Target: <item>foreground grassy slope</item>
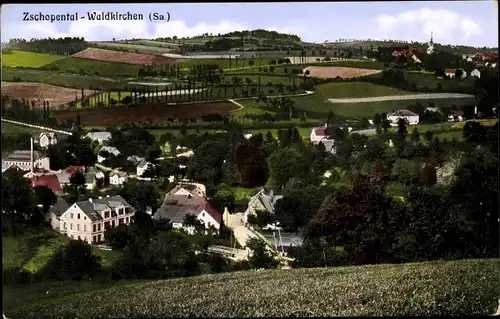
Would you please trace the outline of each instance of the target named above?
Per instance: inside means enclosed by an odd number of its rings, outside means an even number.
[[[8,53],[3,52],[2,57],[2,67],[25,67],[36,68],[44,66],[65,58],[64,56],[51,55],[33,52],[24,51],[16,50],[12,50]]]
[[[11,269],[21,269],[33,273],[37,273],[46,266],[57,249],[63,247],[68,244],[70,240],[67,236],[59,234],[51,230],[47,229],[43,233],[37,234],[28,234],[20,236],[2,236],[2,244],[3,248],[2,255],[2,265],[4,270]],[[101,257],[101,261],[104,266],[109,266],[115,261],[118,256],[117,252],[109,251],[105,251],[95,248],[93,253]]]
[[[38,318],[42,317],[75,318],[84,313],[88,317],[190,317],[194,316],[209,317],[323,316],[444,315],[485,315],[493,313],[496,306],[500,287],[496,271],[500,266],[500,260],[468,260],[445,262],[431,262],[395,265],[377,265],[323,269],[271,270],[259,272],[252,271],[200,276],[180,279],[123,285],[91,292],[76,293],[20,307],[5,307],[5,315],[16,318]],[[101,300],[106,300],[95,307],[96,295]]]

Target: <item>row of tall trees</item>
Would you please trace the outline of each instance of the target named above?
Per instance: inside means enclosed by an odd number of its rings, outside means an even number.
[[[274,84],[270,83],[266,84],[244,81],[240,78],[233,78],[233,83],[228,82],[219,84],[209,83],[199,83],[192,81],[188,81],[184,83],[179,83],[172,87],[137,87],[126,91],[118,89],[112,91],[117,93],[105,92],[101,89],[97,89],[95,94],[89,97],[84,95],[83,89],[81,96],[75,95],[75,101],[70,106],[76,106],[78,102],[84,107],[89,107],[122,104],[169,103],[224,100],[237,97],[254,97],[271,94],[293,94],[301,89],[296,85],[292,85]]]
[[[33,100],[29,101],[24,99],[12,99],[6,95],[2,95],[1,100],[1,112],[3,118],[9,119],[31,124],[44,125],[55,125],[57,122],[51,115],[49,102],[44,100],[40,102]]]

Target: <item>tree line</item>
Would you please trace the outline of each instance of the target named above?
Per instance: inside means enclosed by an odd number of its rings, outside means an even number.
[[[83,37],[75,37],[53,38],[49,37],[44,39],[33,39],[29,40],[21,39],[13,39],[9,40],[8,45],[9,48],[35,52],[59,55],[72,55],[85,49],[89,47],[89,45]]]

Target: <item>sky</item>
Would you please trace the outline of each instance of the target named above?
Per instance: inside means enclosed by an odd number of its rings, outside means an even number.
[[[428,42],[432,31],[434,36],[434,42],[444,44],[498,47],[498,2],[491,0],[479,1],[428,1],[369,2],[263,3],[223,3],[129,4],[9,4],[1,6],[1,41],[6,42],[12,38],[37,38],[75,36],[91,41],[103,41],[135,38],[180,37],[193,36],[205,33],[215,34],[241,30],[264,29],[299,35],[304,41],[320,43],[340,39],[391,39],[424,42]],[[127,21],[91,21],[87,18],[87,12],[98,12],[141,13],[145,20]],[[58,21],[52,22],[23,21],[24,13],[63,14],[79,12],[79,21]],[[167,16],[167,11],[170,15],[170,21],[152,21],[148,18],[152,12]]]

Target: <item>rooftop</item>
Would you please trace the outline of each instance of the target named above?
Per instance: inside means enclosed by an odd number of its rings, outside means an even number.
[[[326,136],[326,129],[324,128],[315,128],[314,131],[316,136]]]
[[[122,205],[127,209],[128,209],[132,212],[136,210],[127,202],[126,202],[124,198],[119,195],[105,197],[104,198],[90,199],[86,201],[82,201],[75,203],[86,215],[86,216],[92,220],[98,220],[103,219],[99,213],[104,209],[109,208],[112,210]]]
[[[27,162],[31,161],[31,151],[27,150],[16,150],[11,153],[5,158],[6,161]],[[42,156],[39,152],[35,151],[34,152],[34,160],[39,160]]]
[[[417,114],[407,109],[401,109],[399,110],[397,110],[392,112],[387,116],[418,116]]]
[[[34,187],[41,186],[45,186],[52,190],[55,193],[62,193],[63,191],[57,176],[58,175],[52,174],[49,175],[35,176],[31,178],[32,186]]]

